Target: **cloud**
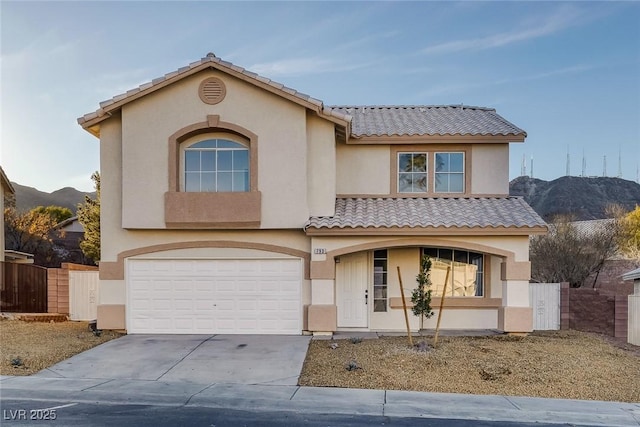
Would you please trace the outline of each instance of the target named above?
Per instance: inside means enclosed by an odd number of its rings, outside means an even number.
[[[523,23],[514,30],[509,32],[503,32],[483,37],[471,39],[456,40],[431,46],[421,50],[420,53],[428,55],[439,54],[443,54],[473,50],[475,51],[480,50],[492,49],[551,35],[577,24],[583,20],[584,12],[571,6],[559,8],[542,22],[533,22]]]
[[[248,69],[259,74],[270,77],[287,76],[295,76],[337,72],[350,71],[371,66],[371,63],[352,63],[348,61],[340,62],[323,58],[291,58],[251,65]]]

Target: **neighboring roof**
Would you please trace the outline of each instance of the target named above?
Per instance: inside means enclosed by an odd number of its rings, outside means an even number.
[[[571,223],[575,228],[578,234],[586,237],[605,230],[610,227],[615,225],[615,219],[611,218],[607,219],[586,220],[582,221],[575,221]]]
[[[57,224],[52,228],[57,229],[61,229],[71,225],[75,225],[73,224],[76,223],[80,226],[79,227],[83,229],[82,225],[79,223],[78,216],[73,216]]]
[[[209,68],[216,69],[249,82],[264,89],[300,104],[315,111],[320,115],[347,126],[351,118],[339,111],[333,111],[324,107],[323,102],[310,96],[285,86],[268,78],[264,77],[216,57],[213,53],[209,53],[207,56],[186,66],[157,78],[138,87],[100,103],[100,108],[94,112],[86,114],[77,120],[80,125],[94,134],[98,133],[89,129],[109,117],[109,113],[122,107],[123,105],[196,73]]]
[[[546,224],[521,197],[495,197],[425,198],[389,198],[337,198],[335,204],[335,215],[330,217],[311,217],[305,226],[305,230],[312,229],[341,229],[372,228],[376,229],[393,228],[444,228],[485,229],[512,228],[533,231],[546,231]]]
[[[523,141],[527,133],[506,120],[496,113],[494,109],[461,105],[450,105],[428,106],[331,106],[330,108],[343,114],[352,116],[351,132],[354,137],[376,136],[442,136],[446,135],[475,136],[481,135],[498,136],[514,136]]]
[[[5,260],[11,262],[16,262],[33,263],[34,255],[29,253],[22,252],[13,250],[5,250],[4,253]]]
[[[1,166],[0,167],[0,181],[1,181],[0,185],[2,185],[6,191],[12,194],[15,194],[15,190],[5,173]]]
[[[626,273],[622,275],[623,280],[635,280],[640,279],[640,268],[633,270]]]

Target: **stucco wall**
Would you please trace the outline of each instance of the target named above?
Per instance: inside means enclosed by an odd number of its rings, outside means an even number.
[[[472,160],[473,158],[472,170],[471,189],[473,194],[509,195],[509,148],[508,144],[478,144],[472,146]]]
[[[123,182],[122,177],[122,129],[119,114],[105,121],[101,125],[100,150],[100,165],[101,213],[100,217],[101,239],[101,260],[111,261],[115,259],[121,248],[120,236],[127,233],[121,228],[122,220],[122,201],[121,194]]]
[[[307,171],[308,153],[307,136],[325,149],[329,139],[334,140],[333,125],[320,123],[314,120],[308,129],[306,108],[220,72],[206,71],[190,77],[124,106],[122,110],[123,164],[123,211],[122,225],[126,228],[164,228],[164,194],[168,189],[168,138],[176,131],[192,124],[206,121],[207,115],[220,115],[220,121],[236,124],[258,135],[258,190],[262,192],[262,209],[261,228],[300,228],[309,217]],[[198,95],[198,87],[203,78],[218,76],[226,84],[226,97],[219,104],[209,105],[202,102]],[[333,155],[319,157],[321,171],[332,172]],[[310,197],[315,207],[323,210],[328,195],[322,194]],[[323,172],[314,176],[315,180],[326,181]],[[328,192],[323,186],[320,191]]]
[[[336,189],[336,147],[333,124],[309,112],[307,116],[307,178],[307,188],[309,212],[311,216],[330,216],[334,214]]]
[[[338,144],[336,166],[337,181],[336,185],[337,194],[346,195],[374,194],[386,195],[390,193],[390,165],[389,161],[390,151],[389,146],[358,146],[342,144]]]

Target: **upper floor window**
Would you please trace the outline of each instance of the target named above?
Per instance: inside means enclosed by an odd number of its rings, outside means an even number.
[[[464,184],[465,180],[464,167],[464,153],[460,152],[437,152],[435,155],[435,178],[434,176],[435,187],[434,191],[437,193],[465,193]]]
[[[249,151],[248,147],[237,142],[225,139],[208,139],[184,147],[184,190],[188,192],[246,192],[250,190],[249,165]]]
[[[441,248],[422,248],[423,255],[428,255],[432,260],[431,276],[433,296],[442,296],[447,267],[451,268],[446,291],[447,296],[484,296],[484,272],[485,270],[483,254],[464,250]]]
[[[398,192],[403,193],[422,193],[427,191],[428,187],[428,170],[427,153],[423,152],[400,152],[398,155],[398,179],[397,184]]]

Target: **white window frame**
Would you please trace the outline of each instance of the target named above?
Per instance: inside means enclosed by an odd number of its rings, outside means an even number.
[[[182,175],[181,190],[187,192],[247,192],[251,191],[251,153],[249,147],[242,142],[225,137],[213,137],[202,138],[183,145],[181,152],[181,169]],[[245,151],[247,154],[247,169],[235,170],[232,162],[230,170],[220,171],[217,164],[215,170],[209,171],[203,171],[201,168],[197,171],[186,171],[186,153],[194,151],[201,152],[211,151],[213,152],[236,151]],[[239,145],[241,147],[231,147],[193,148],[193,146],[206,141],[217,141],[224,141]],[[219,176],[220,172],[231,173],[231,183],[232,187],[231,191],[222,191],[218,190]],[[212,191],[202,190],[202,173],[211,173],[215,175],[215,189]],[[200,190],[187,190],[187,174],[198,174],[200,177]],[[246,173],[245,187],[242,189],[233,189],[234,182],[233,177],[235,173]],[[216,156],[216,164],[218,160],[218,156]]]
[[[443,194],[451,193],[460,194],[464,194],[466,190],[466,156],[464,151],[440,151],[434,153],[433,162],[434,162],[433,191],[434,193]],[[458,154],[462,155],[462,170],[459,172],[453,172],[449,171],[443,172],[437,172],[437,156],[443,154],[449,155],[454,154]],[[448,185],[446,191],[439,191],[436,186],[437,184],[437,180],[439,175],[441,176],[446,175],[448,178],[452,175],[462,175],[462,189],[459,191],[451,191],[450,180],[447,181]]]
[[[425,151],[398,151],[396,159],[396,189],[397,193],[402,194],[423,194],[428,193],[429,187],[429,153]],[[416,175],[424,175],[425,179],[425,191],[413,191],[413,187],[411,191],[402,191],[400,184],[400,178],[401,174]],[[400,167],[400,159],[402,155],[406,155],[408,154],[412,154],[412,160],[414,155],[425,155],[425,171],[402,171]]]

